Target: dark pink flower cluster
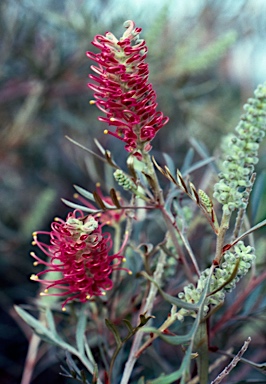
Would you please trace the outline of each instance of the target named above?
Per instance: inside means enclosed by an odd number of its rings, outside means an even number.
[[[109,233],[102,233],[102,228],[92,215],[84,216],[82,211],[76,210],[68,214],[66,221],[58,218],[52,223],[50,232],[39,231],[33,233],[33,245],[37,245],[44,253],[48,257],[47,261],[41,260],[33,251],[31,255],[36,261],[33,265],[46,265],[46,269],[31,277],[32,280],[38,281],[46,286],[45,291],[40,295],[68,296],[62,305],[63,309],[68,302],[76,299],[82,302],[89,300],[93,296],[100,296],[104,295],[106,291],[112,289],[113,283],[110,277],[113,271],[119,269],[124,269],[119,266],[124,257],[119,254],[109,255],[112,245],[112,241]],[[39,279],[39,275],[57,273],[55,279]],[[50,236],[50,244],[44,243],[39,240],[39,235],[46,235]],[[50,288],[55,288],[56,292],[49,293]]]
[[[96,83],[89,83],[88,85],[94,92],[95,103],[99,109],[105,113],[107,117],[99,117],[100,121],[107,122],[109,125],[116,126],[116,132],[104,131],[118,138],[126,143],[126,150],[141,158],[142,152],[151,150],[150,141],[154,138],[159,129],[163,127],[169,120],[163,113],[157,111],[156,94],[152,86],[148,81],[149,71],[148,65],[145,61],[147,51],[147,47],[145,41],[138,38],[142,28],[135,28],[134,21],[128,21],[124,24],[127,29],[119,41],[112,33],[108,32],[104,36],[100,35],[96,35],[92,43],[95,47],[100,48],[100,53],[87,52],[87,56],[98,64],[98,66],[90,66],[96,75],[88,75]]]

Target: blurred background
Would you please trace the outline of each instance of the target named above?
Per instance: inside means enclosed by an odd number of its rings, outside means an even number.
[[[47,229],[55,216],[65,217],[68,210],[61,201],[61,197],[72,200],[74,183],[91,190],[99,180],[104,185],[104,175],[99,165],[90,155],[67,140],[66,135],[87,147],[97,152],[94,138],[98,139],[103,146],[111,150],[116,161],[122,166],[127,154],[114,138],[103,135],[104,125],[96,119],[100,112],[88,102],[93,96],[87,85],[91,62],[85,56],[87,50],[94,50],[90,43],[95,35],[111,31],[119,37],[124,32],[123,21],[133,19],[142,30],[141,37],[146,40],[149,50],[150,79],[158,94],[159,109],[170,117],[170,121],[153,142],[153,155],[163,151],[172,157],[177,167],[181,168],[188,151],[193,148],[195,158],[203,152],[211,156],[216,152],[222,137],[236,126],[242,111],[242,106],[258,85],[266,80],[266,2],[262,0],[185,0],[57,0],[0,0],[0,254],[0,381],[4,384],[20,383],[27,351],[30,332],[13,310],[13,304],[31,303],[37,295],[38,285],[30,281],[29,276],[34,272],[30,255],[32,230]],[[266,217],[265,198],[265,177],[266,155],[264,142],[258,167],[258,186],[255,192],[254,205],[256,209],[251,212],[251,220],[255,223]],[[66,379],[58,375],[58,360],[56,354],[40,360],[31,383],[67,383]]]

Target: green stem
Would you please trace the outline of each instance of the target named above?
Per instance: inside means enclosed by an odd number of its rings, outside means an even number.
[[[223,214],[219,230],[217,238],[216,247],[216,251],[215,258],[214,260],[217,265],[219,264],[223,254],[223,249],[225,236],[227,231],[229,227],[229,225],[231,214],[232,213],[228,214],[223,213]]]
[[[113,369],[116,358],[120,351],[123,345],[121,342],[121,345],[118,345],[115,350],[114,352],[111,360],[110,365],[108,376],[108,384],[110,383],[111,384],[112,376]]]
[[[202,320],[202,322],[200,323],[195,336],[194,345],[195,349],[198,354],[198,356],[196,360],[198,369],[199,383],[202,384],[207,384],[208,382],[208,369],[209,365],[208,348],[207,324],[206,320]]]

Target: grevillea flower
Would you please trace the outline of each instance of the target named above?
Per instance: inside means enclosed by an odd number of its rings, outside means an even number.
[[[97,34],[91,44],[100,49],[100,53],[87,52],[87,56],[98,64],[98,66],[90,66],[96,75],[88,75],[95,83],[89,83],[88,86],[95,92],[94,95],[95,100],[91,102],[96,104],[98,108],[106,114],[106,117],[99,117],[99,120],[107,123],[112,126],[116,126],[116,131],[114,132],[108,130],[104,131],[118,138],[126,143],[125,149],[141,159],[143,151],[148,152],[151,148],[150,142],[155,136],[159,129],[163,127],[169,120],[162,112],[157,111],[156,94],[151,83],[148,83],[149,70],[148,65],[145,61],[147,50],[146,42],[142,39],[138,39],[142,28],[135,28],[134,21],[128,21],[124,23],[126,30],[122,37],[118,40],[112,33],[108,32],[103,36]]]
[[[76,210],[68,214],[66,221],[58,218],[52,223],[50,232],[45,232],[41,231],[33,233],[33,245],[37,245],[44,253],[48,257],[47,261],[41,260],[33,251],[31,255],[36,260],[34,265],[41,264],[47,266],[46,270],[42,271],[35,275],[32,275],[31,279],[39,282],[47,287],[40,295],[66,296],[67,297],[62,306],[63,310],[68,302],[76,299],[84,303],[93,296],[100,296],[104,295],[106,291],[112,289],[113,283],[110,277],[113,271],[119,269],[124,269],[119,266],[124,259],[120,254],[123,248],[123,246],[118,254],[113,255],[109,255],[112,245],[111,237],[109,233],[102,233],[102,227],[95,219],[92,215],[84,216],[82,211]],[[60,272],[62,277],[56,280],[39,279],[40,276],[49,272]],[[50,236],[50,244],[46,244],[40,241],[38,235],[46,235]],[[55,288],[61,292],[53,293],[49,293],[49,288]]]

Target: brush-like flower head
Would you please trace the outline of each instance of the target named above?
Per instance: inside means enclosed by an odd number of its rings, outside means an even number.
[[[104,131],[118,138],[126,143],[125,149],[141,159],[143,151],[148,152],[151,148],[150,141],[154,138],[156,134],[169,120],[162,112],[157,112],[156,94],[151,83],[148,82],[149,70],[148,65],[145,61],[147,50],[146,42],[138,37],[142,28],[135,28],[134,21],[128,21],[123,24],[127,29],[119,41],[112,33],[108,32],[103,36],[98,34],[91,43],[96,47],[100,49],[100,53],[87,52],[87,56],[99,65],[90,67],[97,74],[88,76],[95,82],[87,84],[94,92],[95,103],[100,110],[106,114],[106,117],[99,117],[99,120],[107,123],[112,126],[116,126],[116,131],[114,132],[108,130]]]
[[[102,233],[102,228],[92,215],[84,216],[82,211],[76,210],[68,214],[66,221],[58,218],[52,223],[50,232],[34,232],[33,235],[34,240],[32,245],[37,245],[47,257],[47,261],[41,260],[33,251],[30,255],[36,259],[35,265],[43,264],[48,268],[31,277],[32,280],[36,280],[45,285],[46,288],[42,295],[66,296],[67,297],[62,306],[64,308],[66,303],[75,299],[84,302],[94,296],[100,296],[104,295],[106,291],[111,289],[113,285],[111,278],[112,270],[119,269],[124,269],[119,266],[124,257],[119,254],[109,255],[112,245],[111,237],[109,233]],[[60,272],[62,277],[55,280],[39,279],[40,276],[49,272]],[[43,243],[39,239],[39,235],[48,235],[50,238],[50,244]],[[55,288],[60,291],[57,293],[49,293],[49,288]]]

